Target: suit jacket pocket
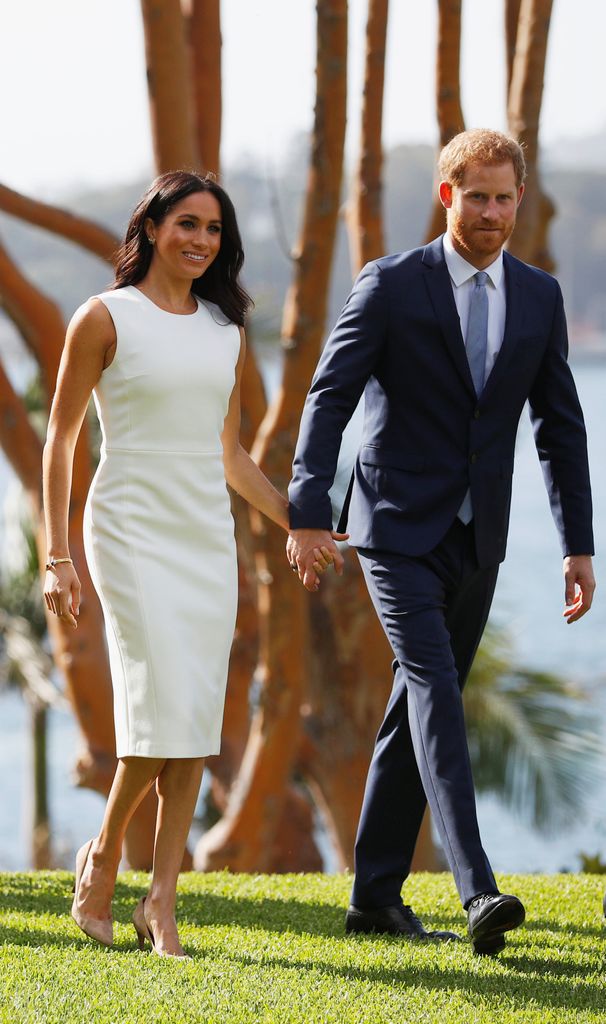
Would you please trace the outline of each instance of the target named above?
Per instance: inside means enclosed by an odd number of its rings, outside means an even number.
[[[366,465],[382,467],[390,467],[416,473],[423,472],[426,468],[426,458],[415,453],[406,452],[369,445],[365,445],[360,449],[359,458],[362,465]]]

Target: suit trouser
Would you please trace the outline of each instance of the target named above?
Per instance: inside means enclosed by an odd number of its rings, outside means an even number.
[[[430,808],[463,905],[480,893],[499,891],[480,839],[461,693],[486,623],[499,567],[478,568],[472,526],[465,526],[457,519],[439,545],[426,556],[413,557],[361,548],[358,553],[370,595],[395,656],[393,688],[376,742],[366,785],[355,850],[355,878],[351,902],[360,907],[377,907],[400,904],[402,884],[408,875],[416,841],[427,801]]]

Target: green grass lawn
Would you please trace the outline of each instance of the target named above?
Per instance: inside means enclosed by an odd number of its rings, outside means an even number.
[[[510,936],[506,950],[496,958],[475,957],[468,942],[438,946],[376,936],[344,937],[343,922],[351,881],[350,875],[252,876],[221,874],[181,876],[178,913],[182,940],[193,960],[173,963],[138,949],[130,917],[138,898],[145,892],[147,876],[135,873],[120,875],[115,898],[115,948],[105,950],[82,935],[68,915],[72,875],[61,873],[0,874],[0,1021],[4,1024],[239,1024],[405,1024],[438,1022],[442,1024],[601,1022],[606,1021],[605,953],[606,928],[600,912],[604,878],[590,875],[500,877],[501,889],[519,894],[527,906],[527,925]],[[464,932],[466,922],[449,875],[414,875],[407,884],[406,897],[427,926]]]

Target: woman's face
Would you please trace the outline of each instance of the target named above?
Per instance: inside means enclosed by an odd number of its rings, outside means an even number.
[[[220,203],[212,193],[205,191],[190,194],[173,206],[160,224],[156,224],[150,219],[146,220],[145,225],[148,239],[154,239],[153,262],[158,270],[162,268],[169,276],[193,280],[202,276],[216,257],[220,249],[222,224]]]

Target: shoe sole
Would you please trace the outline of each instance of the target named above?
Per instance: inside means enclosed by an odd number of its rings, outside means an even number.
[[[368,924],[367,920],[348,915],[345,924],[345,930],[346,934],[390,934],[394,935],[399,933],[395,931],[390,931],[383,928]]]
[[[520,903],[513,905],[502,904],[498,906],[482,921],[480,926],[471,938],[474,952],[480,955],[494,955],[506,947],[504,933],[520,926],[525,921],[525,909]]]
[[[482,940],[472,940],[473,949],[475,954],[488,956],[497,954],[505,948],[506,944],[504,934],[500,933],[491,938]]]
[[[369,925],[368,920],[363,917],[348,913],[345,923],[345,930],[346,934],[377,934],[390,935],[400,937],[414,941],[423,941],[423,937],[408,933],[409,932],[392,929],[389,929],[371,924]]]

